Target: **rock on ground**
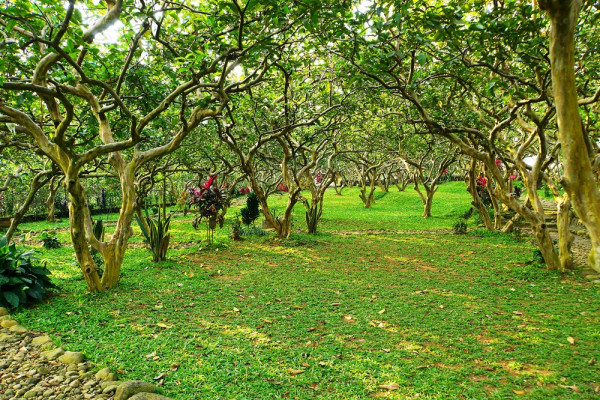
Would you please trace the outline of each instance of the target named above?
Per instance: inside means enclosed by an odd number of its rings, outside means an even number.
[[[156,386],[142,381],[119,382],[108,367],[94,373],[95,366],[84,358],[82,353],[65,351],[61,348],[56,348],[48,335],[13,328],[19,324],[4,313],[4,309],[0,307],[0,392],[0,400],[19,400],[23,399],[42,400],[109,400],[113,399],[156,400],[170,400],[166,397],[150,393],[156,391]]]

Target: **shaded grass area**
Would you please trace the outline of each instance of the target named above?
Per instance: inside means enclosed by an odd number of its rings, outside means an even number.
[[[84,352],[98,364],[120,369],[124,379],[149,379],[167,371],[162,392],[178,399],[278,399],[343,399],[386,398],[469,399],[546,398],[588,399],[597,395],[600,328],[600,296],[596,287],[573,274],[562,276],[528,263],[533,247],[508,235],[455,235],[448,233],[358,233],[369,228],[406,231],[449,229],[455,217],[468,207],[460,184],[446,184],[439,190],[433,212],[440,217],[423,222],[416,193],[388,193],[370,210],[364,210],[351,189],[340,196],[328,193],[322,233],[311,235],[296,233],[285,242],[266,235],[235,243],[226,239],[227,229],[217,232],[217,246],[209,247],[196,243],[205,233],[193,230],[185,217],[177,217],[173,223],[175,243],[187,243],[186,248],[170,250],[169,261],[153,264],[148,251],[138,246],[128,251],[120,286],[106,293],[87,294],[69,247],[49,251],[40,249],[61,288],[61,294],[38,306],[21,311],[18,316],[31,328],[49,331],[60,345]],[[300,204],[296,210],[297,222],[304,212]]]

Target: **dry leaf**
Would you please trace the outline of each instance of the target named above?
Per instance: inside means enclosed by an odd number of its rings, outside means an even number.
[[[295,369],[290,368],[290,369],[287,370],[288,374],[292,375],[293,376],[301,374],[305,372],[305,370]]]
[[[523,313],[519,311],[513,311],[513,314],[519,316],[523,315]]]
[[[378,314],[382,314],[386,312],[385,311],[387,310],[383,309],[379,311],[378,310]]]
[[[309,327],[307,330],[307,332],[311,332],[316,330],[316,327]]]
[[[190,278],[191,278],[195,275],[193,274],[195,273],[191,272],[186,275]]]
[[[302,362],[301,364],[302,366],[307,368],[310,367],[310,366],[311,365],[306,362]]]
[[[558,386],[569,389],[573,390],[574,392],[578,392],[579,390],[579,388],[575,385],[570,386],[566,385],[559,384]]]
[[[574,338],[569,336],[567,339],[568,342],[572,345],[576,344],[575,343],[575,339]]]
[[[170,366],[170,371],[174,371],[173,372],[178,370],[179,366],[178,364],[174,364]]]
[[[313,383],[308,387],[311,389],[316,391],[317,389],[318,391],[318,383],[316,382],[314,383]]]
[[[339,306],[342,304],[339,302],[334,302],[336,303],[332,303],[331,306]]]
[[[148,359],[153,357],[156,356],[156,351],[154,351],[151,353],[146,355],[145,357],[148,358]]]
[[[525,395],[526,393],[526,391],[524,390],[513,390],[513,393],[517,395]]]
[[[240,311],[238,308],[234,307],[233,308],[233,312],[239,313]]]
[[[260,319],[267,324],[271,324],[273,323],[272,320],[265,318]]]
[[[352,319],[354,318],[350,315],[344,315],[342,319],[345,322],[352,323],[356,322]]]
[[[169,326],[161,322],[160,322],[156,324],[157,326],[162,328],[167,329],[171,328],[171,326]]]
[[[390,391],[397,390],[400,388],[398,384],[396,383],[392,383],[388,384],[383,384],[378,386],[379,388],[388,390]]]
[[[302,309],[305,307],[298,305],[294,305],[293,308],[296,309]]]
[[[159,375],[153,378],[153,380],[157,381],[162,379],[168,375],[168,373],[166,372],[164,372]]]

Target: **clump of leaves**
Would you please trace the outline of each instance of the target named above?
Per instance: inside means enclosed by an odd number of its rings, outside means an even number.
[[[263,228],[259,227],[248,227],[246,228],[242,228],[242,233],[241,231],[242,236],[265,236],[267,233]]]
[[[535,264],[545,264],[545,261],[541,251],[542,250],[536,249],[532,251],[532,262]]]
[[[466,234],[467,232],[467,222],[464,218],[459,218],[453,225],[453,230],[455,234]]]
[[[8,245],[7,237],[1,237],[0,242],[0,305],[16,308],[20,306],[42,301],[48,290],[58,287],[49,279],[50,271],[44,266],[34,266],[33,250],[24,252],[17,250],[15,244]]]
[[[195,230],[204,218],[207,222],[207,240],[209,244],[213,241],[214,234],[217,224],[222,228],[224,221],[224,213],[229,205],[229,201],[225,188],[218,187],[215,183],[216,174],[208,179],[200,188],[189,188],[190,198],[189,206],[195,206],[198,210],[198,214],[194,219],[192,224]]]
[[[161,217],[160,211],[156,220],[148,215],[145,216],[147,227],[142,223],[136,213],[135,217],[146,240],[149,245],[153,255],[153,262],[165,261],[170,241],[170,234],[169,229],[170,225],[171,215]]]
[[[51,249],[60,248],[61,244],[57,237],[56,232],[50,231],[46,231],[41,234],[41,238],[43,242],[43,247],[47,249]]]
[[[253,224],[260,214],[259,203],[258,197],[255,192],[250,192],[247,196],[246,202],[246,206],[240,210],[242,221],[247,227],[251,224]]]

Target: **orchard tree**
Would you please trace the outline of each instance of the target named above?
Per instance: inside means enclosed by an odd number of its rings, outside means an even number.
[[[132,230],[131,223],[136,206],[135,177],[140,167],[179,148],[188,134],[202,123],[221,114],[233,94],[245,91],[260,82],[280,50],[279,39],[311,15],[303,5],[273,2],[241,4],[237,1],[207,1],[195,7],[177,3],[108,1],[103,13],[89,1],[80,11],[72,0],[66,3],[56,1],[41,3],[20,2],[7,7],[1,12],[0,25],[3,34],[11,44],[0,65],[2,96],[0,100],[0,118],[27,132],[40,152],[53,161],[65,176],[65,184],[68,192],[71,236],[76,256],[89,290],[99,291],[117,284],[123,259]],[[104,243],[94,238],[81,171],[100,157],[108,160],[121,185],[122,203],[115,231]],[[89,249],[90,245],[102,255],[106,264],[101,278]],[[103,34],[117,36],[114,43],[98,40]],[[160,143],[148,145],[149,137],[161,137]],[[243,65],[245,76],[234,75],[234,70]]]

